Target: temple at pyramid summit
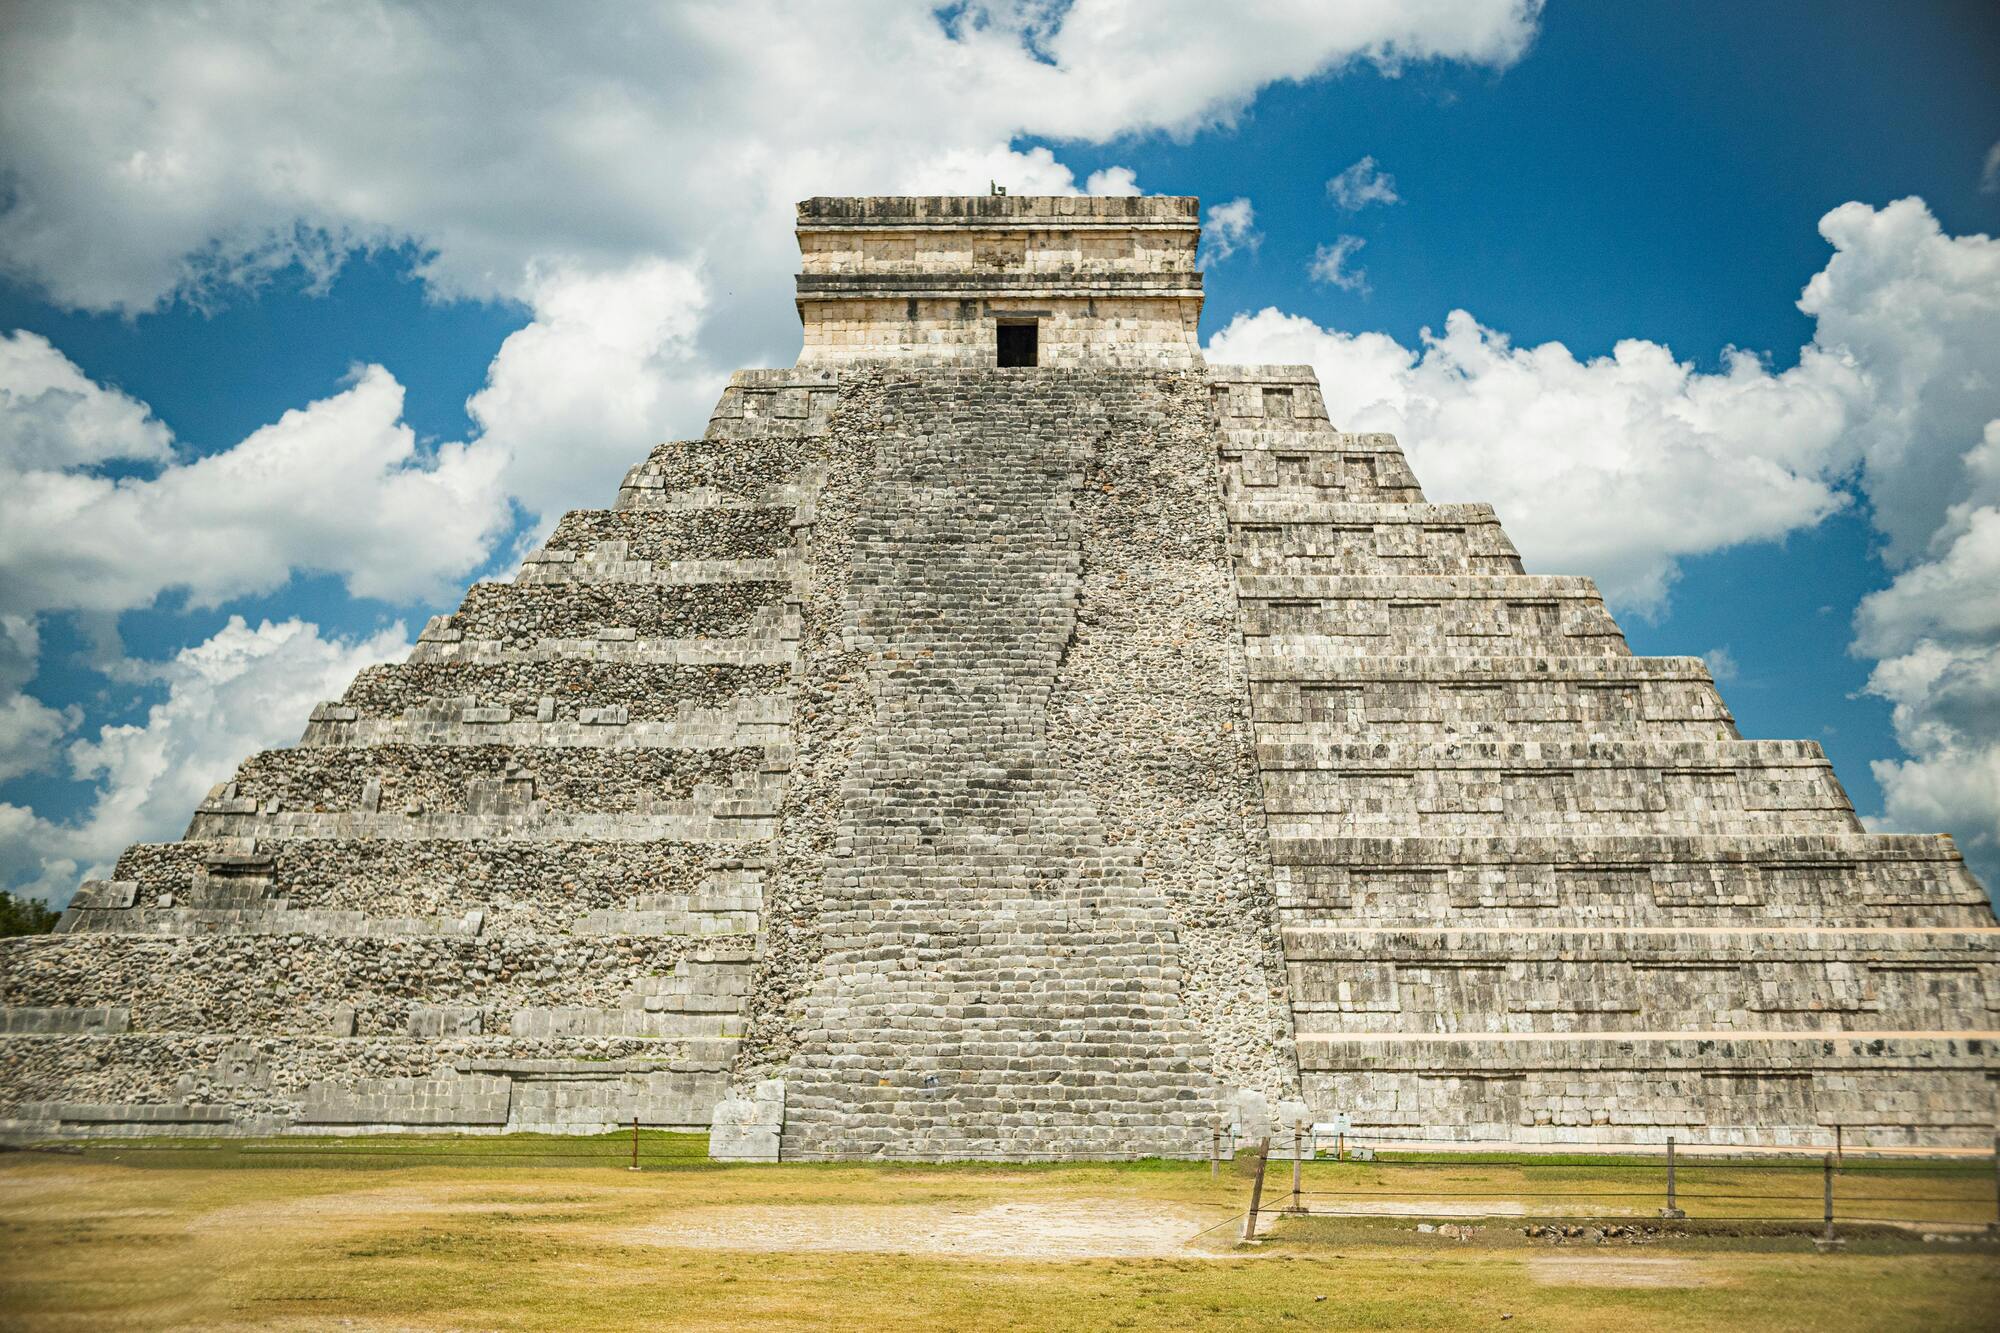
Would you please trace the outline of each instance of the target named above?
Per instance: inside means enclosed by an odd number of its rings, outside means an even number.
[[[1866,834],[1818,745],[1743,739],[1699,659],[1634,657],[1590,579],[1527,573],[1491,507],[1427,502],[1394,437],[1339,431],[1309,368],[1204,363],[1196,199],[819,197],[798,205],[799,364],[735,374],[701,439],[663,444],[634,466],[608,508],[568,512],[510,582],[477,583],[401,663],[372,667],[310,716],[298,745],[253,755],[211,790],[180,841],[135,846],[77,894],[54,934],[0,944],[0,1131],[10,1137],[698,1129],[725,1159],[1207,1156],[1216,1134],[1308,1119],[1378,1141],[1583,1148],[1665,1144],[1973,1148],[1992,1144],[2000,1079],[2000,927],[1948,837]]]

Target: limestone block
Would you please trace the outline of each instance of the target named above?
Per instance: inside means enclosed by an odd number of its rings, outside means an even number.
[[[71,905],[55,937],[5,942],[4,1100],[56,1134],[283,1128],[710,1126],[718,1156],[1205,1154],[1218,1121],[1283,1138],[1305,1104],[1352,1114],[1359,1132],[1545,1144],[1790,1144],[1988,1144],[2000,986],[1988,900],[1947,839],[1866,836],[1816,748],[1742,740],[1699,661],[1635,658],[1590,580],[1528,573],[1489,506],[1430,504],[1393,436],[1338,431],[1308,366],[1201,367],[1194,200],[1002,198],[815,200],[800,208],[802,365],[733,375],[700,439],[661,442],[626,477],[612,509],[567,513],[515,577],[476,584],[401,663],[366,669],[339,701],[316,707],[300,746],[253,757],[199,806],[183,843],[136,846]],[[1037,320],[1041,364],[994,367],[1000,320]],[[205,1086],[241,1088],[244,1110],[187,1103]],[[777,1069],[782,1090],[723,1095]]]
[[[132,908],[139,886],[132,881],[115,881],[97,880],[84,882],[75,892],[69,906],[76,909],[118,910]]]
[[[733,1096],[716,1103],[710,1127],[709,1156],[719,1161],[772,1162],[778,1161],[785,1118],[785,1085],[781,1079],[767,1079],[757,1083],[747,1096]]]
[[[130,1012],[123,1006],[50,1007],[0,1006],[0,1034],[93,1034],[122,1033],[130,1030]]]
[[[303,1097],[298,1121],[303,1124],[359,1125],[497,1126],[507,1124],[512,1089],[508,1079],[447,1074],[430,1077],[359,1078],[349,1082],[321,1081],[310,1084]]]
[[[1252,1142],[1273,1135],[1278,1123],[1270,1102],[1261,1092],[1251,1089],[1238,1089],[1229,1105],[1231,1120],[1229,1133],[1236,1143]]]
[[[409,1015],[408,1032],[412,1038],[422,1040],[435,1040],[477,1036],[483,1029],[483,1010],[473,1007],[419,1005],[413,1007]]]

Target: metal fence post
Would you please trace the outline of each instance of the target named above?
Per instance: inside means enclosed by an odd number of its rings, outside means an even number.
[[[1243,1239],[1247,1241],[1254,1238],[1269,1150],[1269,1139],[1267,1137],[1259,1141],[1257,1149],[1257,1166],[1252,1188],[1251,1202],[1246,1217]]]
[[[1686,1213],[1677,1207],[1676,1186],[1676,1138],[1669,1134],[1666,1143],[1666,1205],[1658,1214],[1665,1219],[1685,1219]]]
[[[1302,1158],[1304,1131],[1304,1124],[1295,1120],[1292,1169],[1292,1189],[1291,1212],[1298,1213],[1303,1211],[1301,1190]]]
[[[1219,1176],[1219,1165],[1222,1130],[1219,1123],[1212,1128],[1211,1149],[1211,1178]]]
[[[631,1154],[631,1163],[627,1170],[639,1171],[639,1120],[635,1115],[632,1121]]]
[[[1825,1225],[1824,1244],[1830,1246],[1835,1243],[1834,1220],[1834,1168],[1833,1157],[1829,1154],[1823,1158],[1824,1199],[1824,1219]]]
[[[2000,1134],[1996,1134],[1994,1142],[1995,1196],[1996,1217],[1992,1226],[1994,1230],[2000,1231]]]

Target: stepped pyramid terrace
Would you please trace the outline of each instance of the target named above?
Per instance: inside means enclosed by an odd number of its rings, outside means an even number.
[[[711,1128],[718,1157],[1207,1156],[1215,1129],[1344,1117],[1357,1136],[1556,1147],[1685,1144],[1983,1147],[1993,1142],[2000,1071],[2000,927],[1948,837],[1866,834],[1817,744],[1743,739],[1699,659],[1635,657],[1589,578],[1528,574],[1491,507],[1429,503],[1394,437],[1337,430],[1309,368],[1204,363],[1195,199],[986,197],[816,198],[798,205],[799,364],[735,374],[701,439],[662,444],[633,468],[608,509],[569,512],[510,582],[476,584],[401,663],[370,668],[308,719],[299,745],[253,755],[209,793],[180,841],[130,847],[109,879],[82,885],[54,935],[0,943],[0,1130],[11,1136]]]

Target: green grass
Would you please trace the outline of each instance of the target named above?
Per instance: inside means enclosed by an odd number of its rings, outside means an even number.
[[[1238,1162],[1212,1178],[1205,1163],[718,1166],[689,1154],[699,1136],[641,1135],[642,1172],[625,1172],[630,1136],[132,1141],[0,1157],[0,1326],[34,1330],[197,1327],[540,1328],[1458,1328],[1475,1325],[1608,1331],[1697,1325],[1768,1329],[1993,1328],[2000,1305],[2000,1249],[1982,1237],[1963,1244],[1924,1243],[1918,1231],[1850,1226],[1847,1252],[1816,1254],[1809,1225],[1756,1223],[1732,1201],[1714,1200],[1653,1244],[1550,1247],[1522,1236],[1523,1218],[1485,1220],[1467,1242],[1415,1231],[1415,1218],[1291,1218],[1254,1248],[1234,1244],[1249,1189]],[[889,1231],[921,1242],[934,1218],[1006,1204],[1062,1209],[1081,1199],[1111,1205],[1111,1216],[1221,1224],[1193,1251],[1133,1259],[695,1248],[686,1241],[690,1220],[824,1214],[829,1235],[862,1216],[896,1218]],[[1306,1189],[1368,1190],[1413,1208],[1477,1192],[1497,1205],[1535,1206],[1520,1190],[1590,1190],[1591,1212],[1623,1209],[1656,1224],[1658,1170],[1587,1161],[1465,1160],[1441,1164],[1308,1162]],[[1983,1222],[1993,1210],[1990,1163],[1923,1173],[1850,1160],[1838,1187],[1895,1196],[1883,1206]],[[1819,1171],[1753,1172],[1733,1164],[1683,1166],[1682,1189],[1720,1192],[1744,1179],[1818,1214]],[[1272,1163],[1266,1207],[1288,1202],[1289,1163]],[[1602,1285],[1637,1277],[1655,1286]]]

